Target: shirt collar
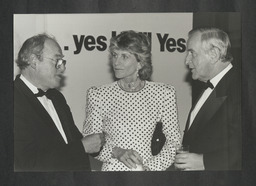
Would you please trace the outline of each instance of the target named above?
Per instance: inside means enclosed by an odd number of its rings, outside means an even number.
[[[39,92],[37,87],[36,87],[31,83],[30,83],[21,73],[20,78],[28,87],[31,91],[35,94]]]
[[[215,88],[218,83],[222,78],[233,66],[230,62],[230,64],[218,74],[213,78],[209,81],[213,84],[213,85],[214,86]]]

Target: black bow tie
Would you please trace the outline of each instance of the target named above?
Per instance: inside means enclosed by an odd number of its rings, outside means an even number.
[[[205,84],[204,82],[204,89],[205,89],[209,88],[214,89],[214,87],[212,83],[211,83],[209,79]]]
[[[36,97],[40,97],[45,96],[49,99],[52,99],[52,97],[49,90],[45,92],[41,89],[38,89],[38,93],[35,94]]]

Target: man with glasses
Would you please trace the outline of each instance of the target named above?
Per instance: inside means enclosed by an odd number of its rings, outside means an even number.
[[[189,32],[189,37],[187,43],[187,56],[185,61],[191,72],[193,80],[198,80],[205,83],[205,88],[200,97],[193,105],[189,114],[183,138],[183,145],[189,146],[189,152],[177,153],[175,160],[175,168],[182,170],[241,170],[242,139],[241,132],[241,74],[240,70],[233,61],[230,51],[231,44],[228,35],[222,30],[215,28],[199,28]]]
[[[22,46],[19,52],[17,60],[17,64],[21,71],[21,74],[17,76],[14,82],[14,167],[15,171],[50,171],[73,170],[89,170],[90,168],[88,153],[95,153],[99,151],[104,142],[104,138],[103,134],[93,134],[89,136],[83,137],[75,125],[73,119],[70,109],[64,97],[56,88],[59,88],[62,80],[66,62],[63,58],[62,50],[55,39],[45,34],[40,34],[27,39]]]

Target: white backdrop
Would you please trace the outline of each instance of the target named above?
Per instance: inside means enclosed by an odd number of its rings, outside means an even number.
[[[66,76],[65,86],[61,90],[71,108],[75,122],[80,131],[82,131],[83,123],[85,116],[86,92],[89,87],[113,82],[113,75],[111,74],[108,59],[108,44],[113,32],[119,33],[126,30],[132,30],[149,33],[151,36],[152,45],[153,81],[167,83],[173,85],[176,89],[179,119],[180,127],[183,132],[186,120],[191,104],[191,88],[185,80],[187,74],[187,70],[184,61],[186,52],[184,52],[188,31],[192,29],[192,13],[137,13],[133,14],[14,14],[14,53],[15,61],[18,51],[25,40],[34,35],[44,32],[49,34],[55,36],[62,49],[67,61],[65,76]],[[17,67],[14,63],[14,78],[19,72]]]

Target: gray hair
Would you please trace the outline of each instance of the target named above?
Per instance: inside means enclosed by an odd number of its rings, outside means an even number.
[[[49,39],[57,42],[55,38],[44,33],[32,37],[26,40],[23,44],[18,54],[18,58],[17,58],[16,62],[18,66],[21,70],[25,69],[29,64],[30,57],[33,53],[34,54],[39,58],[37,59],[42,60],[41,58],[42,52],[43,54],[44,45],[45,41]]]
[[[192,35],[199,32],[201,35],[201,42],[203,47],[206,52],[215,47],[220,51],[220,58],[222,62],[227,62],[227,61],[231,62],[233,59],[231,52],[230,54],[231,46],[230,40],[227,33],[217,28],[197,28],[192,30],[191,30],[188,35],[189,35],[189,38],[193,36]]]

